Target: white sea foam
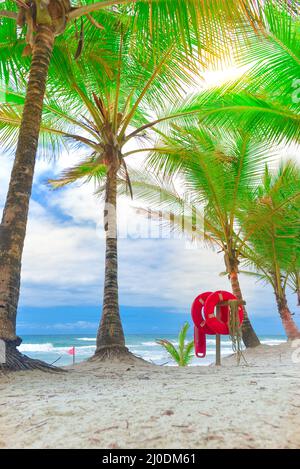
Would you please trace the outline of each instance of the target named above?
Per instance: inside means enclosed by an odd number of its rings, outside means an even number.
[[[96,348],[95,346],[82,346],[80,347],[75,347],[75,351],[76,355],[92,355]],[[66,347],[54,347],[52,351],[52,352],[61,353],[66,353],[70,350],[70,346]]]
[[[272,346],[273,345],[277,345],[283,343],[284,343],[287,341],[283,339],[282,340],[278,339],[270,339],[268,340],[262,340],[261,343],[264,344]]]
[[[81,351],[87,350],[94,351],[96,347],[95,345],[91,345],[87,346],[77,346],[75,347],[76,351],[80,352]]]
[[[141,342],[140,346],[141,345],[148,347],[151,347],[158,346],[160,345],[153,341],[148,341],[146,342]],[[215,337],[213,338],[207,338],[206,341],[207,345],[215,345],[216,340]],[[226,345],[230,345],[231,344],[230,340],[227,339],[227,340],[222,339],[222,344]],[[170,340],[170,341],[173,345],[178,346],[178,341]],[[192,340],[191,338],[190,340]]]
[[[54,347],[52,343],[34,344],[28,343],[30,344],[22,344],[18,347],[21,353],[22,352],[48,352],[64,353],[69,351],[71,347],[72,346],[62,347]],[[88,352],[92,352],[95,350],[95,346],[81,346],[79,347],[75,347],[77,353]]]
[[[157,343],[152,341],[147,341],[149,342],[141,342],[141,345],[149,347],[147,346],[158,346],[158,345]]]
[[[78,338],[75,340],[82,341],[90,341],[95,342],[96,340],[96,338]]]
[[[54,348],[52,343],[44,343],[42,344],[22,344],[17,348],[22,352],[50,352],[54,350],[56,348]]]

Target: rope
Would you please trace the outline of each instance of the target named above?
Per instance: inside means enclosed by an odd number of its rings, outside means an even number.
[[[239,365],[242,358],[246,364],[248,364],[243,353],[242,342],[242,328],[240,324],[238,311],[239,311],[238,301],[234,300],[228,300],[230,311],[228,323],[229,333],[232,343],[232,347],[233,351],[237,356],[237,365]]]

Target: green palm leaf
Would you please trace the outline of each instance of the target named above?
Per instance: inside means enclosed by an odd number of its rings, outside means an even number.
[[[188,365],[193,357],[193,353],[192,353],[194,345],[193,341],[186,343],[186,338],[189,327],[189,323],[186,322],[181,329],[178,336],[178,343],[179,341],[178,349],[169,341],[165,339],[159,339],[155,341],[164,348],[172,358],[178,365],[183,367]]]

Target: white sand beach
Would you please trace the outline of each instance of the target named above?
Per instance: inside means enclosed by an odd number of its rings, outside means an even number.
[[[249,366],[236,366],[235,356],[224,359],[222,367],[191,367],[184,369],[156,366],[142,362],[103,364],[96,362],[86,362],[69,369],[68,373],[56,374],[47,374],[35,371],[15,373],[0,376],[0,448],[123,448],[296,448],[300,447],[300,363],[293,363],[292,356],[298,361],[300,355],[290,342],[274,347],[262,346],[245,354]]]

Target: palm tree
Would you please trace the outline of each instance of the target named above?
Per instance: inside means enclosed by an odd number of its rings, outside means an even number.
[[[256,143],[243,133],[238,137],[228,133],[224,136],[198,127],[173,127],[173,133],[157,144],[158,151],[151,154],[146,164],[154,169],[154,176],[136,173],[132,182],[135,195],[148,203],[152,214],[173,225],[193,239],[203,241],[224,254],[224,260],[227,274],[231,283],[232,291],[238,299],[243,300],[239,279],[239,264],[244,255],[246,240],[241,229],[239,217],[246,203],[253,198],[252,189],[256,186],[263,171],[266,160],[273,156],[265,145]],[[245,309],[245,320],[243,326],[243,341],[247,347],[254,347],[260,344]],[[181,193],[176,189],[180,181]],[[163,178],[158,177],[163,174]]]
[[[298,167],[290,161],[281,166],[276,174],[272,174],[267,166],[266,167],[262,183],[257,189],[255,198],[251,202],[247,211],[244,215],[242,224],[246,234],[250,225],[250,233],[248,237],[248,264],[253,265],[260,278],[270,284],[273,288],[279,313],[288,339],[293,339],[300,336],[300,332],[293,318],[287,302],[286,293],[287,286],[295,265],[295,259],[299,259],[299,221],[300,199],[300,172]],[[254,221],[258,224],[254,232],[252,228]],[[266,220],[263,224],[259,223],[260,220]]]
[[[105,0],[93,3],[88,0],[76,7],[72,7],[69,0],[34,0],[30,2],[26,0],[6,1],[1,4],[5,7],[0,12],[0,23],[3,41],[0,48],[11,47],[17,37],[17,41],[7,62],[7,54],[1,55],[0,64],[1,80],[7,84],[11,72],[14,78],[24,66],[16,52],[20,44],[24,44],[24,54],[32,54],[26,94],[13,169],[1,224],[0,237],[0,338],[8,343],[11,355],[21,340],[16,334],[16,318],[19,295],[21,264],[33,178],[41,124],[42,111],[49,68],[58,35],[67,40],[74,34],[79,36],[76,58],[80,55],[84,40],[84,32],[93,26],[94,32],[89,35],[91,40],[95,43],[109,17],[126,13],[133,32],[139,31],[141,49],[147,47],[149,38],[159,44],[161,34],[172,43],[180,41],[189,52],[194,48],[195,37],[199,49],[205,49],[207,41],[203,43],[198,31],[206,31],[210,40],[216,40],[220,35],[227,36],[224,32],[232,18],[243,23],[245,18],[257,28],[257,12],[250,0],[205,2],[201,0],[193,0],[189,2],[161,0],[130,1],[126,0]],[[16,31],[17,25],[25,30],[26,34]],[[76,20],[80,18],[80,31],[78,34]]]

